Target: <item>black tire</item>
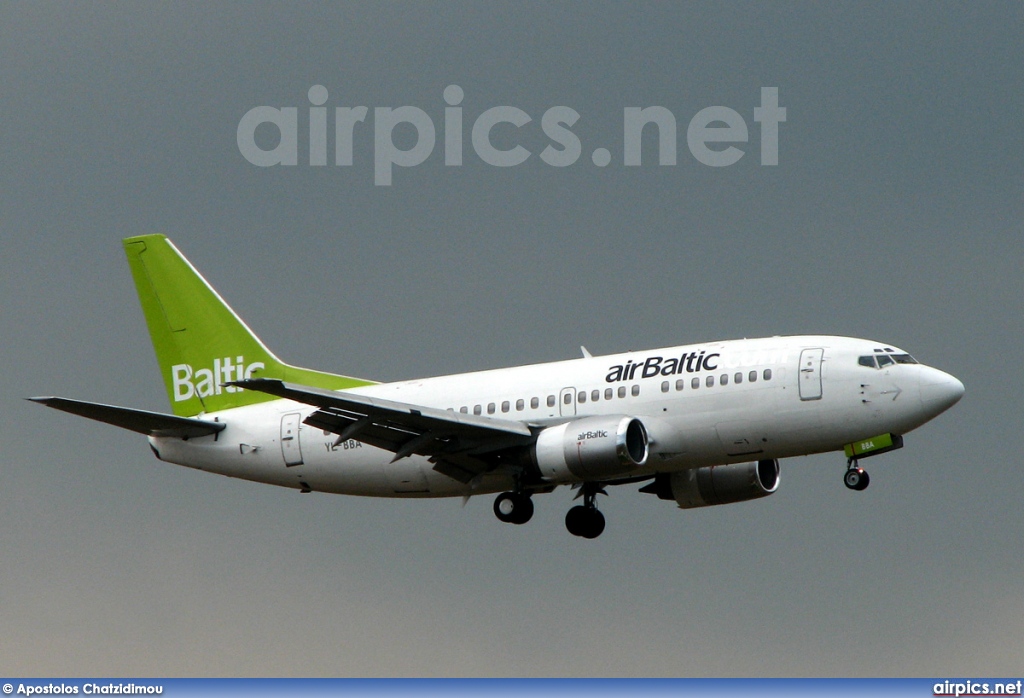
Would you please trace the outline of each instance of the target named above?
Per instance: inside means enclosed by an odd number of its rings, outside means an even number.
[[[594,539],[601,535],[605,529],[606,523],[605,518],[598,509],[594,509],[588,510],[587,528],[582,537],[588,539]]]
[[[530,520],[534,512],[534,506],[529,496],[510,492],[504,492],[495,499],[493,507],[495,515],[500,521],[519,525],[524,524]]]
[[[866,471],[859,467],[856,467],[848,469],[844,475],[844,483],[847,488],[856,491],[862,491],[868,487],[870,479]]]
[[[566,528],[572,535],[582,537],[585,528],[586,508],[582,506],[573,506],[567,513],[565,519],[565,524]]]
[[[573,535],[588,539],[594,539],[602,533],[605,527],[605,517],[596,509],[580,506],[575,506],[568,511],[565,520],[566,529]]]
[[[867,472],[862,470],[861,479],[859,484],[856,489],[858,491],[863,491],[869,486],[870,482],[870,478]]]
[[[514,518],[512,523],[519,525],[525,524],[532,518],[534,511],[534,505],[531,498],[527,495],[520,494],[515,496],[516,504],[514,511]]]

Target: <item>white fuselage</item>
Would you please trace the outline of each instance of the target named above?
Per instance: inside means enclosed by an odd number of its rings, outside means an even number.
[[[964,388],[953,376],[918,363],[891,363],[877,368],[857,362],[863,356],[905,355],[899,350],[868,340],[827,336],[796,336],[716,342],[367,386],[350,392],[411,404],[528,423],[540,427],[594,415],[623,415],[642,419],[650,438],[650,458],[636,475],[763,459],[774,459],[842,449],[844,445],[884,433],[905,434],[933,418],[956,402]],[[464,484],[436,471],[425,457],[411,456],[392,462],[394,454],[351,439],[336,444],[336,435],[301,423],[315,408],[287,400],[277,400],[202,416],[228,425],[219,434],[190,439],[149,437],[162,460],[224,475],[299,489],[357,495],[393,497],[439,497],[489,493],[513,488],[511,473],[499,469]],[[568,476],[554,485],[575,481]]]

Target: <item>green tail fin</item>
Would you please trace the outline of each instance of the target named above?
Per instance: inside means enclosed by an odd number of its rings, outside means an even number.
[[[254,334],[164,235],[146,235],[124,239],[123,243],[172,408],[176,415],[188,417],[278,399],[268,394],[222,385],[229,381],[258,377],[273,378],[315,387],[335,390],[373,384],[364,380],[290,366],[280,361]]]

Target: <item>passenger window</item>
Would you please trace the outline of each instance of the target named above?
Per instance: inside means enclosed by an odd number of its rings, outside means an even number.
[[[468,414],[468,407],[466,406],[462,406],[459,411],[463,414]]]
[[[743,375],[741,372],[737,372],[734,376],[734,383],[739,384],[743,383]]]
[[[709,387],[713,387],[715,383],[715,381],[714,376],[710,375],[706,377],[706,386]]]
[[[879,368],[889,365],[894,363],[893,359],[888,355],[878,355],[877,358]]]
[[[770,369],[765,369],[763,372],[763,376],[764,380],[771,380],[772,376],[772,370]]]
[[[720,384],[724,386],[728,384],[729,380],[728,374],[722,374],[720,377]]]
[[[581,404],[586,403],[587,399],[587,395],[585,391],[580,391],[577,397],[577,401]]]
[[[861,366],[872,368],[876,368],[875,360],[874,356],[860,356],[857,363]]]
[[[757,371],[750,371],[748,375],[748,378],[749,382],[756,382],[758,376]]]
[[[625,398],[626,396],[626,390],[625,386],[620,386],[617,391],[617,396],[620,398]]]
[[[548,407],[555,407],[556,399],[554,395],[549,395],[547,398],[546,403]],[[534,398],[531,402],[532,406],[536,407],[536,403],[539,398]]]
[[[501,406],[501,410],[504,414],[505,413],[509,412],[510,408],[510,404],[509,401],[503,401]]]
[[[480,404],[474,406],[473,411],[474,415],[481,415],[482,413],[482,408]]]
[[[700,387],[700,380],[698,377],[694,377],[691,381],[691,385],[692,389],[696,389]]]
[[[525,402],[524,399],[518,399],[516,402],[516,410],[519,411],[523,411],[525,406]]]
[[[495,410],[495,403],[489,403],[487,407],[487,413],[490,414],[494,414]]]
[[[677,391],[682,391],[684,388],[684,380],[682,379],[677,379],[675,385],[676,392]]]
[[[591,401],[593,402],[597,402],[600,398],[600,390],[596,389],[592,391],[591,396]]]
[[[571,404],[572,400],[572,396],[571,393],[566,392],[563,399],[563,404],[567,405]]]
[[[604,396],[604,400],[609,400],[613,399],[614,394],[613,389],[609,387],[605,389]]]
[[[641,385],[637,384],[631,387],[631,395],[635,397],[639,396],[640,394],[640,386]]]
[[[669,381],[663,381],[661,385],[661,390],[664,394],[665,393],[669,392],[670,386],[670,385]]]

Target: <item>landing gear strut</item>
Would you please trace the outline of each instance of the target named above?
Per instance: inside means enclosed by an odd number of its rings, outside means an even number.
[[[529,521],[534,513],[534,506],[528,494],[513,492],[503,492],[495,499],[493,507],[495,514],[500,521],[521,525]]]
[[[847,488],[857,491],[862,491],[868,487],[870,480],[868,473],[862,468],[858,466],[856,458],[849,458],[846,472],[844,475],[844,483]]]
[[[565,518],[565,524],[568,531],[573,535],[589,539],[593,539],[599,536],[605,529],[605,518],[597,508],[595,500],[597,494],[608,494],[599,486],[584,483],[581,492],[577,497],[583,496],[584,500],[583,505],[577,505],[570,509]]]

